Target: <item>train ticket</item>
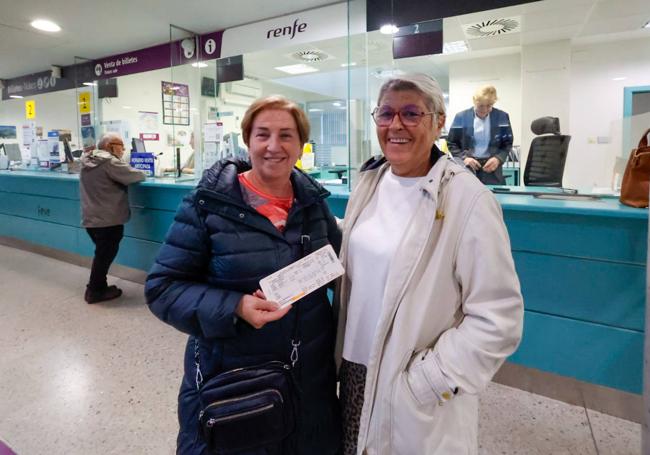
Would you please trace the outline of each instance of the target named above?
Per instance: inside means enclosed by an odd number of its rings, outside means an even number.
[[[260,286],[265,295],[267,300],[276,302],[282,307],[295,302],[343,274],[344,270],[331,245],[327,245],[293,263],[286,267],[260,280]]]

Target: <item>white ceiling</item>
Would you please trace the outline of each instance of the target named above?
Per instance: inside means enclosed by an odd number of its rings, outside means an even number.
[[[650,18],[650,0],[545,0],[537,2],[444,19],[444,42],[463,41],[468,42],[469,52],[392,61],[391,37],[375,32],[352,37],[350,41],[341,38],[247,55],[245,59],[246,75],[293,84],[312,83],[340,88],[342,82],[331,78],[347,77],[340,64],[352,61],[372,74],[396,68],[412,71],[422,71],[437,77],[443,87],[447,85],[448,62],[520,52],[523,45],[566,39],[578,44],[628,39],[648,38],[650,46],[650,30],[641,28]],[[0,0],[0,80],[47,69],[51,64],[66,65],[74,63],[74,56],[97,58],[162,43],[169,40],[169,23],[200,33],[209,32],[338,2],[341,0],[305,0],[283,1],[253,0],[234,2],[219,0],[188,0],[182,5],[173,0],[113,0],[108,2],[86,0],[30,1]],[[463,26],[488,20],[518,16],[521,21],[521,32],[470,40],[464,35]],[[331,59],[311,64],[320,71],[307,76],[289,77],[273,68],[298,63],[290,54],[305,49],[317,49],[329,55]],[[64,29],[56,35],[30,30],[29,22],[38,17],[47,17],[59,23]]]
[[[650,47],[650,29],[642,29],[643,25],[650,20],[650,0],[545,0],[537,2],[497,9],[445,19],[443,23],[444,42],[465,41],[470,49],[466,53],[428,56],[397,60],[392,60],[392,37],[375,32],[351,37],[350,42],[345,37],[315,43],[256,53],[245,56],[245,71],[247,76],[265,79],[335,98],[347,93],[347,85],[350,80],[351,90],[363,90],[369,76],[381,77],[381,73],[388,74],[394,69],[423,72],[435,77],[444,89],[448,89],[448,68],[450,62],[507,54],[520,53],[523,46],[560,40],[570,40],[575,45],[633,39],[647,39]],[[489,20],[518,16],[521,22],[521,32],[479,39],[468,39],[464,34],[463,25],[473,24]],[[318,73],[290,77],[274,68],[280,66],[298,63],[292,55],[295,51],[311,49],[321,50],[332,57],[324,61],[309,64],[319,69]],[[349,60],[362,69],[354,69],[349,76],[341,65]]]
[[[78,56],[93,59],[163,43],[170,39],[170,23],[200,34],[224,29],[334,3],[342,0],[302,0],[284,1],[250,0],[236,2],[225,0],[186,0],[182,2],[175,0],[0,0],[0,80],[46,70],[52,65],[64,66],[74,64],[74,57]],[[55,34],[36,31],[28,24],[36,18],[47,18],[62,26],[62,31]]]

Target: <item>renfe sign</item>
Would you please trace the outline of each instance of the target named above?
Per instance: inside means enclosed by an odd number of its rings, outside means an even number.
[[[290,35],[290,39],[294,39],[296,32],[300,33],[304,31],[307,27],[307,23],[302,23],[298,24],[299,19],[295,19],[293,26],[289,26],[278,28],[268,30],[267,35],[267,39],[270,39],[273,35],[273,37],[277,37]]]
[[[227,57],[292,45],[312,43],[334,38],[345,37],[349,34],[364,33],[365,27],[364,18],[359,15],[359,23],[351,22],[348,31],[348,2],[343,2],[315,9],[228,29],[224,31],[221,50],[221,57]]]

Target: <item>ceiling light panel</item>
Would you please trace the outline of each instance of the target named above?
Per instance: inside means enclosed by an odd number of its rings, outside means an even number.
[[[38,19],[31,22],[30,24],[32,27],[42,31],[49,32],[57,32],[61,31],[61,27],[57,24],[49,20],[43,19]]]
[[[291,65],[276,67],[273,69],[283,72],[294,75],[299,74],[309,73],[318,71],[318,69],[308,65],[304,64],[298,64],[294,65]]]

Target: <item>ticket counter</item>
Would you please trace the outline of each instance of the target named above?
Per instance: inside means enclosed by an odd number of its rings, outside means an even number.
[[[648,210],[623,207],[614,196],[592,201],[541,200],[529,195],[516,194],[516,188],[509,194],[498,194],[497,198],[502,206],[525,302],[524,336],[519,348],[509,360],[511,364],[561,377],[572,378],[578,383],[598,387],[601,392],[614,397],[612,408],[594,402],[591,407],[631,419],[641,414],[641,406],[647,242],[648,236]],[[80,224],[78,176],[48,172],[20,172],[0,171],[0,236],[5,244],[18,240],[29,245],[44,246],[69,255],[90,258],[94,246]],[[194,182],[179,183],[169,179],[150,179],[129,188],[132,217],[127,225],[116,263],[131,269],[140,281],[153,262],[181,200],[194,186]],[[342,218],[349,195],[347,188],[333,186],[328,202],[334,214]],[[511,378],[505,382],[532,390],[536,388]]]

